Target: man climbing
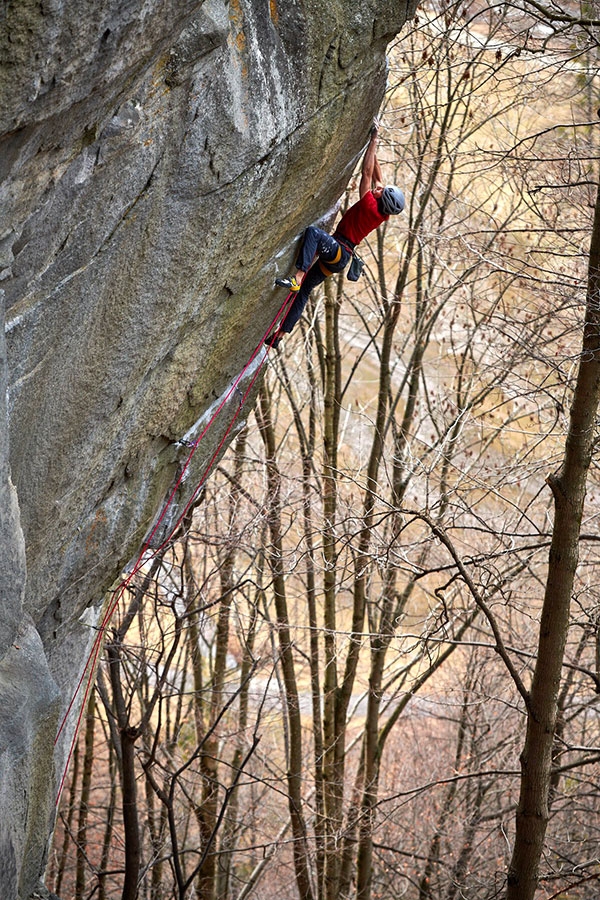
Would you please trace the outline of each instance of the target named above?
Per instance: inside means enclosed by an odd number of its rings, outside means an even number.
[[[381,169],[376,155],[378,127],[375,123],[371,129],[370,140],[363,160],[359,190],[359,200],[346,211],[332,235],[312,225],[305,230],[297,258],[295,275],[276,279],[275,284],[295,293],[294,301],[279,328],[266,338],[267,346],[277,347],[283,332],[289,333],[300,318],[312,290],[329,276],[342,271],[352,258],[354,249],[365,237],[393,215],[399,214],[404,209],[405,201],[403,192],[395,186],[384,186]]]

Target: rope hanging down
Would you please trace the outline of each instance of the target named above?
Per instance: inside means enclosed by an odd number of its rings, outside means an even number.
[[[87,659],[82,673],[59,727],[55,740],[56,745],[64,729],[77,698],[85,682],[84,693],[56,798],[56,806],[58,806],[76,744],[81,723],[93,683],[93,677],[105,632],[120,601],[131,582],[139,570],[168,546],[181,523],[196,500],[247,399],[258,376],[261,372],[268,355],[266,340],[278,321],[284,319],[296,293],[291,291],[286,297],[262,338],[245,365],[228,389],[201,432],[193,441],[179,441],[190,448],[187,458],[155,524],[147,537],[131,570],[115,589],[113,596],[98,627],[97,634]],[[204,470],[190,498],[166,537],[158,547],[152,549],[151,545],[173,502],[177,491],[185,477],[197,448],[228,401],[236,390],[240,397],[240,401],[219,443]],[[263,355],[245,391],[241,391],[239,385],[262,349]]]

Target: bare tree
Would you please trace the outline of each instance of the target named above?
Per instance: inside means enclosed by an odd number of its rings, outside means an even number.
[[[597,439],[596,426],[600,389],[600,187],[596,202],[590,249],[586,311],[582,346],[570,413],[570,423],[562,466],[557,474],[550,475],[548,480],[554,500],[555,514],[536,660],[527,705],[527,733],[521,757],[522,774],[515,843],[509,871],[507,897],[511,900],[528,900],[534,896],[538,884],[539,868],[548,820],[554,744],[564,655],[570,621],[569,612],[579,557],[579,547],[588,473]]]

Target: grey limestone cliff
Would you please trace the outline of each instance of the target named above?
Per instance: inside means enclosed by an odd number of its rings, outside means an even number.
[[[274,275],[290,264],[295,239],[305,224],[321,216],[343,192],[385,91],[385,48],[407,17],[407,0],[138,0],[7,0],[0,13],[0,306],[5,325],[0,351],[0,793],[0,897],[29,899],[43,874],[60,773],[66,757],[73,722],[54,747],[57,727],[79,678],[105,593],[139,550],[182,464],[182,450],[176,443],[224,393],[258,345],[282,298],[272,288]],[[225,432],[217,425],[200,446],[174,506],[181,509]]]

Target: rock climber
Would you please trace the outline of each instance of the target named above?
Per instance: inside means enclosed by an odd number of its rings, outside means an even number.
[[[369,142],[363,161],[359,186],[359,200],[346,211],[332,235],[312,225],[305,230],[296,261],[296,271],[293,276],[276,279],[275,284],[295,293],[294,301],[278,329],[267,337],[265,343],[271,347],[278,347],[283,332],[289,333],[300,318],[312,290],[329,276],[342,271],[349,263],[356,247],[365,237],[393,215],[399,214],[404,209],[405,201],[403,192],[395,186],[384,186],[381,169],[376,154],[378,135],[378,126],[375,122],[371,129]]]

